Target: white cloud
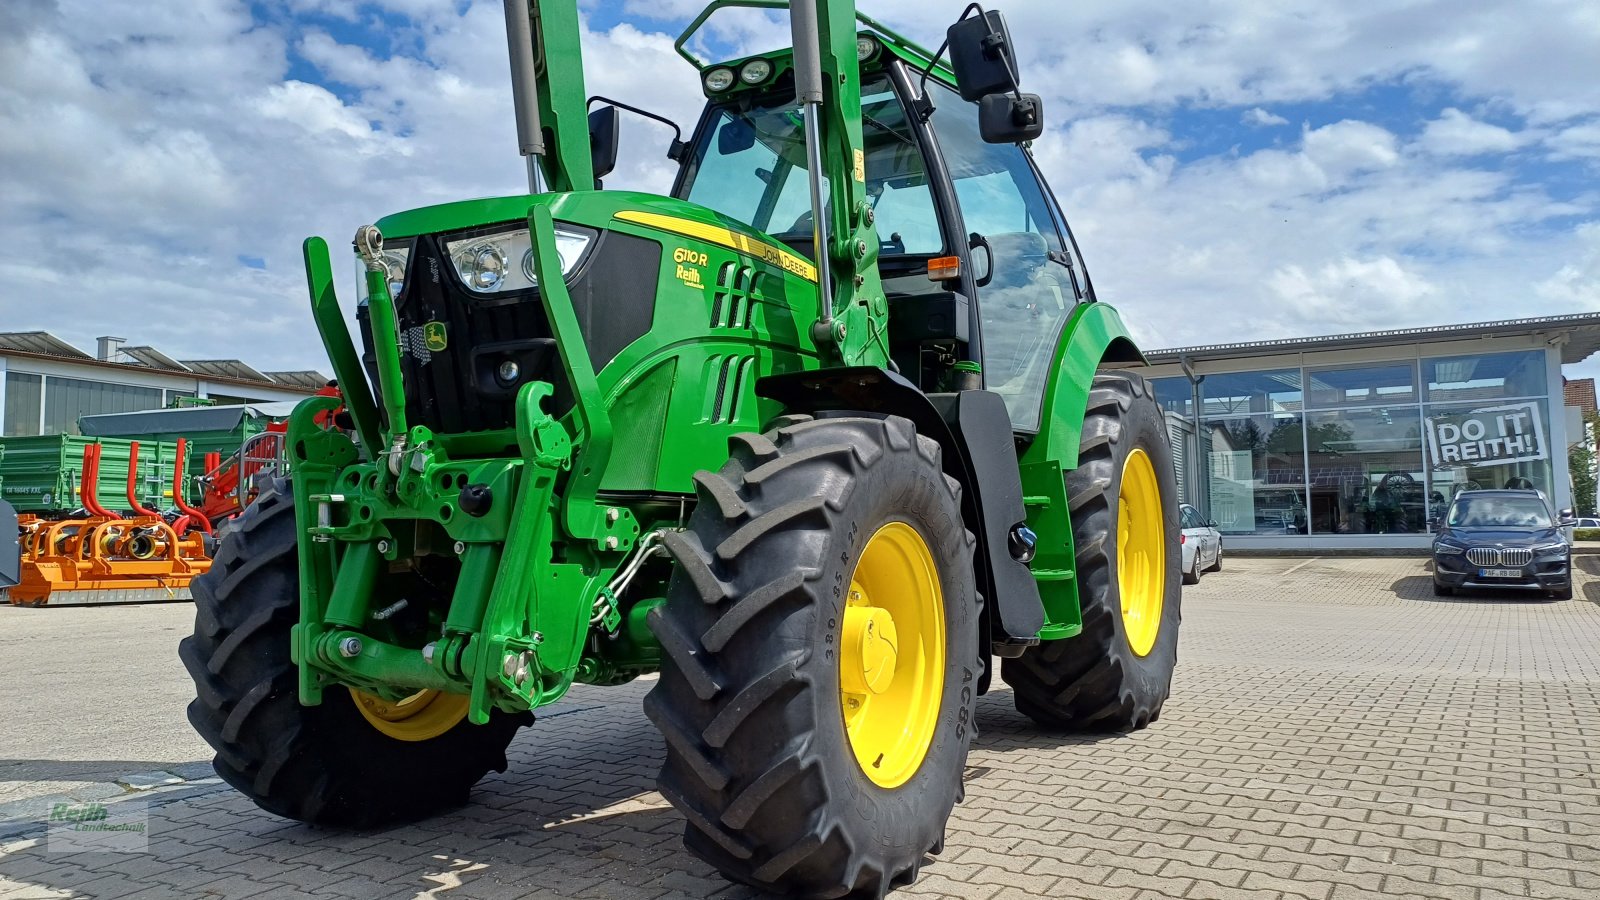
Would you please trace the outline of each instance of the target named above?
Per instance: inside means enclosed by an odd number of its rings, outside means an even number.
[[[1325,172],[1333,176],[1393,166],[1399,159],[1396,137],[1382,127],[1362,121],[1345,120],[1314,129],[1307,127],[1303,134],[1304,155]]]
[[[1577,251],[1558,271],[1535,285],[1534,290],[1537,295],[1559,304],[1563,311],[1578,312],[1592,312],[1600,309],[1600,223],[1592,222],[1580,227],[1574,234]]]
[[[1350,327],[1388,318],[1434,293],[1436,289],[1422,276],[1406,269],[1394,259],[1385,256],[1367,260],[1343,257],[1325,264],[1311,273],[1297,264],[1282,265],[1268,277],[1267,286],[1279,301],[1289,305],[1303,318],[1333,326]]]
[[[1267,127],[1287,125],[1289,121],[1260,107],[1253,107],[1245,112],[1241,117],[1241,121],[1245,124],[1258,127]]]
[[[1553,158],[1559,160],[1569,160],[1578,159],[1592,161],[1600,161],[1600,116],[1564,128],[1551,136],[1547,141]]]
[[[1478,120],[1458,109],[1448,108],[1442,111],[1440,117],[1427,123],[1419,141],[1421,148],[1427,152],[1440,156],[1470,156],[1491,153],[1507,153],[1515,150],[1526,142],[1526,138],[1507,129]]]

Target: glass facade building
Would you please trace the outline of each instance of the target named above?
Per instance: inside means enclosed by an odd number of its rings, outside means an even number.
[[[1460,490],[1527,486],[1541,490],[1557,507],[1570,505],[1560,366],[1575,354],[1543,328],[1531,328],[1524,336],[1504,333],[1469,341],[1396,341],[1403,331],[1358,335],[1300,341],[1154,351],[1146,374],[1168,419],[1183,497],[1208,514],[1235,547],[1423,547],[1431,538],[1430,522]]]

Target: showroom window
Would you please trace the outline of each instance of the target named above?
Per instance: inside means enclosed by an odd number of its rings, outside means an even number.
[[[1462,490],[1519,488],[1534,488],[1552,495],[1548,402],[1540,398],[1426,405],[1426,437],[1431,476],[1431,499],[1441,505]]]
[[[1414,360],[1349,366],[1307,368],[1306,373],[1306,408],[1330,408],[1384,404],[1414,403],[1418,401],[1416,366]]]
[[[1316,534],[1396,534],[1426,532],[1429,515],[1420,418],[1416,405],[1392,407],[1370,407],[1307,413],[1306,435],[1311,529]]]
[[[1207,418],[1202,427],[1202,454],[1207,463],[1207,480],[1210,515],[1222,532],[1232,534],[1306,534],[1308,523],[1305,489],[1305,466],[1302,416],[1295,414],[1264,414],[1251,416]]]
[[[1427,383],[1427,400],[1436,402],[1546,396],[1548,390],[1545,355],[1543,351],[1531,350],[1518,352],[1431,358],[1422,360],[1423,373]]]
[[[1422,535],[1459,490],[1532,486],[1553,496],[1547,369],[1544,350],[1502,353],[1421,358],[1207,375],[1202,383],[1203,415],[1200,458],[1208,468],[1193,475],[1204,479],[1206,509],[1225,533],[1264,535]],[[1187,378],[1157,379],[1156,394],[1165,409],[1186,412]]]
[[[1279,369],[1255,372],[1210,374],[1201,385],[1204,408],[1205,416],[1225,416],[1298,411],[1302,404],[1300,369]]]
[[[1192,416],[1193,389],[1190,381],[1186,377],[1152,378],[1150,382],[1155,398],[1163,411],[1180,414],[1186,418]]]

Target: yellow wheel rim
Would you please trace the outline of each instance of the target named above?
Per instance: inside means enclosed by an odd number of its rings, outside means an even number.
[[[469,696],[426,689],[393,703],[350,687],[350,692],[361,715],[376,729],[387,736],[401,741],[424,741],[440,736],[451,729],[465,718],[469,705]]]
[[[882,788],[898,788],[915,774],[929,750],[938,721],[946,662],[945,620],[937,564],[921,535],[907,523],[892,522],[879,529],[868,541],[852,575],[841,629],[840,676],[841,703],[848,740],[860,767],[871,781]]]
[[[1159,633],[1164,602],[1166,548],[1165,525],[1158,481],[1150,459],[1143,449],[1135,448],[1124,462],[1118,501],[1117,575],[1122,617],[1126,639],[1135,654],[1143,658],[1151,651]]]

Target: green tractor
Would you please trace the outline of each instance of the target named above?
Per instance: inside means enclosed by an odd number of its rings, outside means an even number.
[[[659,672],[643,709],[666,741],[658,789],[686,818],[686,846],[734,880],[798,897],[883,896],[940,851],[976,726],[973,706],[999,668],[1020,710],[1048,730],[1128,731],[1155,721],[1169,692],[1180,619],[1177,503],[1164,418],[1135,367],[1143,360],[1114,309],[1098,302],[1065,220],[1026,147],[1043,131],[1040,98],[1021,92],[1004,19],[973,4],[934,54],[856,12],[851,0],[806,0],[791,8],[794,49],[708,65],[687,49],[688,38],[719,8],[786,8],[784,0],[718,0],[688,28],[677,47],[698,68],[708,103],[690,141],[672,142],[680,170],[670,197],[599,188],[616,161],[618,103],[585,98],[574,0],[507,0],[508,34],[530,193],[398,212],[358,231],[353,249],[364,272],[357,348],[335,296],[326,242],[304,243],[313,314],[344,395],[304,400],[288,424],[289,476],[265,487],[195,586],[196,626],[180,653],[198,688],[189,719],[215,750],[217,773],[265,810],[308,823],[373,828],[459,805],[488,770],[503,771],[512,736],[576,683],[614,685]]]

